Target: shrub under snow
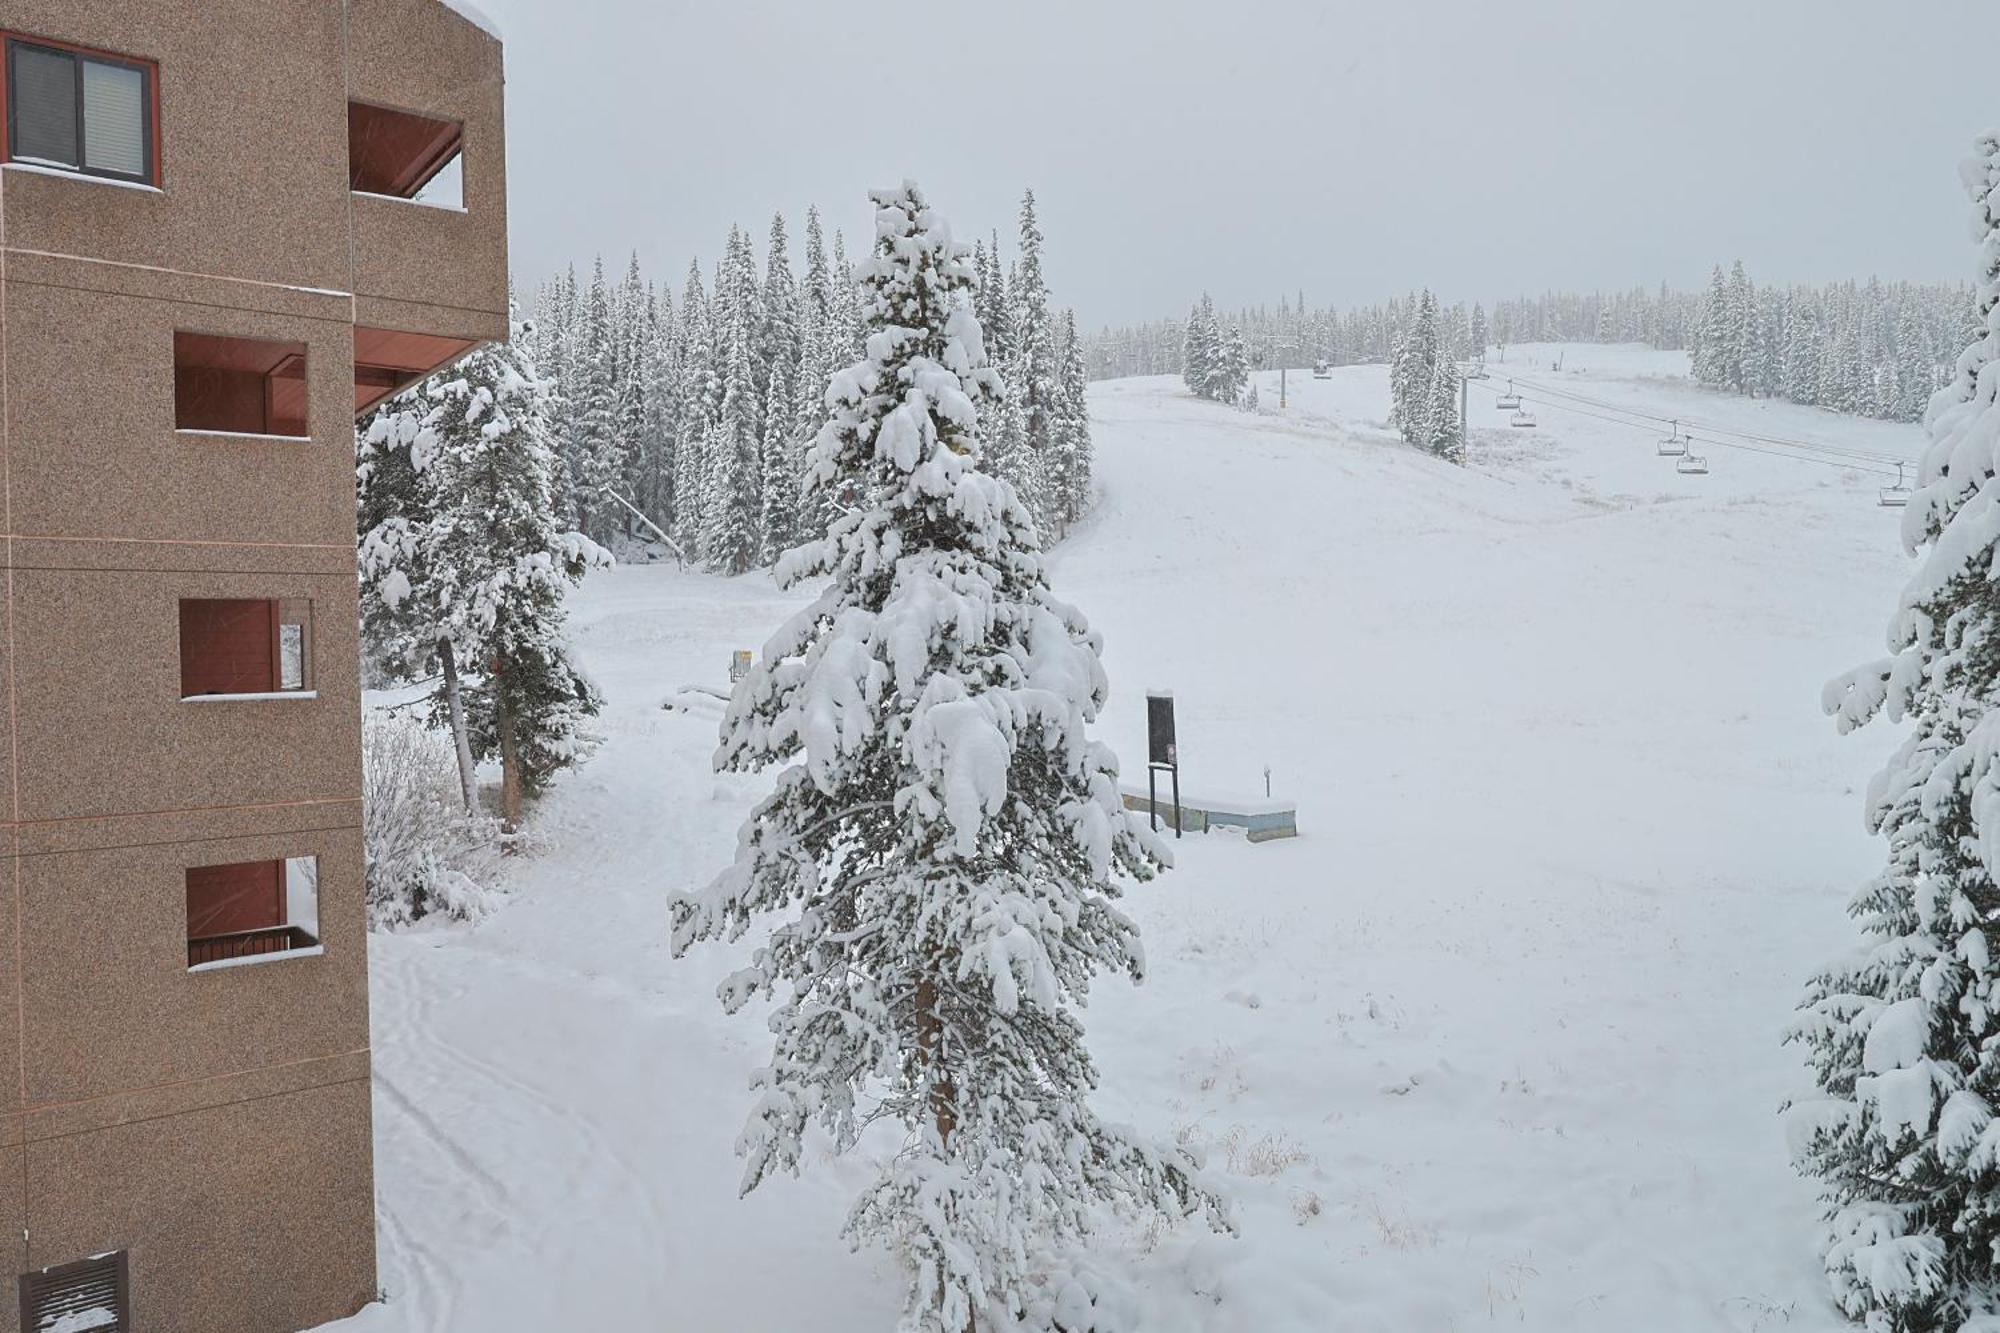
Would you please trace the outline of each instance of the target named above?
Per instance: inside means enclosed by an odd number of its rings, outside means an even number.
[[[452,746],[447,736],[405,718],[372,713],[364,719],[364,847],[370,928],[396,928],[433,914],[464,921],[482,916],[491,905],[491,891],[481,881],[500,842],[497,824],[486,817],[467,817],[462,807]]]

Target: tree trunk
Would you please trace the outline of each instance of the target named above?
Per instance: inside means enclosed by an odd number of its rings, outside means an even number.
[[[508,699],[504,675],[504,663],[496,662],[494,682],[499,747],[502,766],[502,823],[505,832],[512,833],[517,830],[521,817],[522,781],[513,710]]]
[[[477,796],[475,767],[471,752],[453,646],[449,639],[440,639],[439,653],[450,722],[456,754],[463,802],[468,816],[477,815]]]
[[[957,1127],[956,1088],[952,1079],[937,1072],[943,1062],[944,1027],[939,1014],[939,989],[934,979],[928,976],[917,984],[915,995],[917,1032],[917,1042],[929,1086],[928,1108],[939,1137],[941,1150],[948,1153]],[[978,1323],[976,1314],[968,1314],[965,1333],[977,1333]]]

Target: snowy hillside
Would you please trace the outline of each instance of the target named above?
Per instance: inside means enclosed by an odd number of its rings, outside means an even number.
[[[1144,690],[1173,689],[1189,789],[1294,796],[1303,837],[1253,846],[1227,833],[1177,843],[1178,869],[1132,896],[1152,967],[1144,988],[1105,983],[1087,1014],[1107,1118],[1199,1146],[1239,1203],[1242,1236],[1135,1237],[1153,1331],[1452,1330],[1498,1321],[1540,1330],[1839,1329],[1812,1246],[1812,1191],[1789,1171],[1775,1108],[1804,1078],[1777,1038],[1809,969],[1854,940],[1841,906],[1877,858],[1861,828],[1859,788],[1894,738],[1887,729],[1840,739],[1816,708],[1823,679],[1872,655],[1905,567],[1873,474],[1717,445],[1706,476],[1684,476],[1610,405],[1887,457],[1914,457],[1918,430],[1690,389],[1682,354],[1574,346],[1509,349],[1518,374],[1597,402],[1542,395],[1536,431],[1508,429],[1486,385],[1473,398],[1470,468],[1451,468],[1391,442],[1383,366],[1290,377],[1290,410],[1279,415],[1276,373],[1257,376],[1264,416],[1191,399],[1174,379],[1118,380],[1092,386],[1101,502],[1052,559],[1054,584],[1104,633],[1114,696],[1102,732],[1142,780]],[[520,868],[513,899],[481,926],[375,938],[372,957],[382,1275],[389,1299],[339,1326],[346,1333],[523,1333],[582,1326],[874,1333],[893,1324],[901,1284],[880,1255],[847,1253],[836,1232],[866,1169],[827,1161],[739,1202],[734,1142],[766,1038],[753,1018],[725,1019],[712,994],[734,953],[668,959],[666,898],[724,865],[758,782],[709,773],[720,702],[680,686],[722,687],[730,649],[758,646],[797,601],[758,575],[726,581],[654,566],[593,574],[572,609],[579,650],[606,693],[606,747],[541,807],[551,850]]]

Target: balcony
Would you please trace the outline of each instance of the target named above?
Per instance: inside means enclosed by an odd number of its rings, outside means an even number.
[[[358,417],[388,397],[420,381],[476,346],[474,340],[359,326],[354,331],[355,359],[355,413]]]
[[[319,950],[320,941],[301,927],[285,925],[189,939],[188,944],[188,968],[192,970],[211,964],[255,960],[266,956],[308,949]]]
[[[305,856],[192,867],[185,872],[188,970],[199,971],[323,952],[318,934],[318,858]]]

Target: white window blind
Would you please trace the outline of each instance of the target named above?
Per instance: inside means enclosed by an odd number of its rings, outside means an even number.
[[[20,159],[73,167],[80,165],[76,115],[76,60],[68,54],[16,44],[10,48],[14,137],[12,155]]]
[[[146,173],[145,78],[140,70],[86,59],[82,62],[84,125],[84,166],[90,170],[113,172],[138,177]]]

